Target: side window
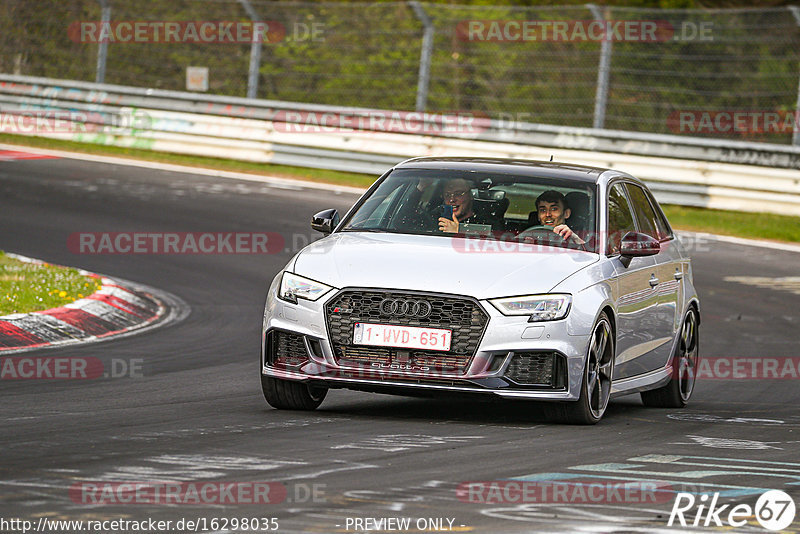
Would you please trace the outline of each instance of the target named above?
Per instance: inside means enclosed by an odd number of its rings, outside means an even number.
[[[629,232],[635,231],[634,221],[630,206],[621,184],[616,184],[611,187],[608,197],[608,255],[619,254],[622,237]]]
[[[657,209],[658,204],[650,192],[646,192],[651,204],[654,208],[656,217],[655,221],[661,239],[669,239],[674,237],[671,227],[668,222],[661,209]]]
[[[656,227],[656,215],[647,197],[645,192],[641,187],[631,184],[627,184],[627,187],[639,227],[639,231],[656,239],[661,239]]]

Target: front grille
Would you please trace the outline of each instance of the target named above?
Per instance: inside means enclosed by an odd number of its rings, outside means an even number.
[[[413,372],[431,371],[440,374],[456,373],[463,374],[475,353],[488,321],[488,317],[477,302],[469,298],[418,293],[347,290],[334,297],[326,306],[326,318],[336,361],[343,366],[365,366],[398,364]],[[354,324],[358,322],[447,329],[452,331],[450,351],[439,351],[353,345]],[[399,317],[382,315],[379,304],[386,298],[423,300],[430,304],[432,311],[425,317]]]
[[[308,360],[308,355],[302,335],[279,330],[272,330],[267,335],[265,339],[265,355],[267,363],[274,366],[297,366]]]
[[[505,377],[521,385],[540,386],[556,388],[563,387],[563,358],[552,352],[519,352],[514,354],[506,372]]]

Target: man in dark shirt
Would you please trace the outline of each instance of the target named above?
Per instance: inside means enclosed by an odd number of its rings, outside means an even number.
[[[565,197],[562,193],[554,190],[548,190],[543,193],[537,198],[536,203],[537,211],[540,224],[548,227],[552,227],[554,233],[558,234],[564,240],[572,240],[578,244],[585,244],[584,240],[579,237],[564,221],[571,216],[571,211],[567,204]]]

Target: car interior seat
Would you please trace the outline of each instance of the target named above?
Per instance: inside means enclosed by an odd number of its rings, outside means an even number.
[[[566,219],[566,223],[573,231],[580,232],[585,232],[589,230],[590,199],[588,194],[580,191],[573,191],[565,195],[568,207],[571,211],[570,217]]]
[[[478,214],[494,224],[504,227],[504,217],[510,203],[508,198],[505,197],[505,192],[498,190],[478,190],[477,193],[473,191],[473,208],[476,214]]]

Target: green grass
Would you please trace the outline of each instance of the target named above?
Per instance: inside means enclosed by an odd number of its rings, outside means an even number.
[[[740,212],[679,206],[675,205],[661,205],[673,228],[680,230],[698,231],[740,237],[791,242],[800,242],[800,218],[776,214]]]
[[[141,149],[133,149],[80,143],[76,142],[7,134],[0,134],[0,143],[15,144],[26,146],[121,157],[199,167],[283,177],[366,188],[373,183],[377,176],[345,172],[278,165],[243,162],[218,158],[159,153]],[[663,205],[664,210],[674,229],[706,232],[740,237],[792,242],[800,242],[800,217],[740,212],[669,205]]]
[[[329,170],[239,161],[219,158],[165,153],[139,149],[100,145],[38,137],[7,134],[0,134],[0,143],[23,145],[24,146],[108,156],[125,157],[133,159],[238,172],[306,180],[310,181],[368,188],[379,176]]]
[[[19,261],[0,251],[0,316],[15,313],[23,313],[59,307],[94,293],[102,286],[96,279],[81,275],[76,269],[46,264],[36,264]]]

